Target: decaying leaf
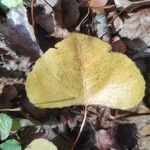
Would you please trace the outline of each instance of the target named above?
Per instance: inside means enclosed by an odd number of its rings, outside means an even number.
[[[18,92],[14,86],[12,85],[6,85],[5,87],[4,85],[3,91],[0,95],[3,97],[1,98],[0,96],[0,103],[3,104],[4,104],[10,100],[16,97],[18,93]],[[1,82],[1,78],[0,80]]]
[[[27,17],[27,11],[25,7],[21,5],[20,5],[10,10],[7,14],[7,18],[2,25],[1,23],[0,26],[2,34],[1,36],[5,36],[7,41],[8,38],[10,40],[8,40],[14,47],[18,47],[16,49],[18,54],[19,54],[30,57],[30,59],[34,61],[38,59],[41,56],[42,52],[37,41],[36,42],[36,37],[35,37],[33,28],[30,24]]]
[[[123,7],[124,8],[130,6],[128,5],[132,5],[130,4],[133,3],[128,0],[123,0],[125,1],[119,0],[114,0],[115,3],[117,7]]]
[[[111,149],[112,148],[113,140],[106,130],[102,129],[103,130],[98,130],[100,131],[96,132],[95,137],[96,140],[95,145],[99,150],[104,149]]]
[[[42,0],[36,0],[35,4],[36,4],[35,20],[37,24],[38,24],[45,30],[50,34],[50,36],[58,38],[65,38],[66,36],[69,32],[67,29],[69,29],[73,27],[76,23],[78,19],[80,14],[79,7],[79,3],[75,0],[46,0],[48,1]]]
[[[113,51],[118,52],[125,53],[127,50],[126,46],[122,39],[117,36],[116,35],[113,39],[111,44],[113,48]]]
[[[43,150],[41,149],[50,150],[57,150],[57,147],[51,142],[45,139],[39,138],[40,139],[36,139],[29,144],[25,150],[36,150],[38,149]]]
[[[97,132],[96,131],[95,138],[95,146],[100,150],[113,149],[118,150],[122,150],[126,148],[127,149],[136,149],[137,145],[138,145],[138,141],[137,128],[135,124],[133,122],[132,124],[128,123],[122,123],[124,124],[119,123],[121,124],[115,124],[117,125],[113,126],[107,130],[102,129]]]
[[[101,38],[103,41],[108,42],[110,41],[110,34],[107,22],[107,19],[105,15],[103,14],[97,14],[94,18],[94,22],[93,20],[94,24],[94,27],[98,38]]]
[[[109,0],[90,0],[89,3],[90,7],[91,7],[93,12],[100,13],[101,13],[104,8],[104,7],[108,1]]]
[[[108,44],[97,38],[85,35],[84,34],[72,33],[69,37],[60,42],[56,44],[56,48],[52,48],[47,51],[36,63],[32,71],[28,76],[26,83],[26,88],[27,94],[29,98],[32,103],[39,107],[45,108],[50,107],[48,108],[62,107],[76,105],[101,105],[109,107],[123,109],[127,109],[132,107],[138,104],[142,99],[144,95],[145,82],[140,72],[135,65],[129,58],[124,55],[119,53],[111,52],[111,46]]]
[[[139,11],[136,13],[132,13],[130,17],[127,19],[125,21],[122,27],[122,29],[120,29],[119,34],[122,38],[126,38],[126,44],[130,49],[138,51],[143,51],[148,47],[150,46],[150,32],[146,32],[150,30],[150,10],[149,8],[147,9],[143,9]]]
[[[150,4],[150,1],[148,0],[133,0],[135,1],[127,0],[114,0],[114,2],[117,8],[127,10],[125,11],[129,11],[137,8],[145,5],[145,6]]]
[[[70,0],[72,1],[68,0],[62,0],[61,3],[62,3],[61,8],[62,6],[61,10],[62,8],[62,21],[64,25],[65,28],[69,28],[70,27],[76,23],[78,19],[80,14],[79,9],[79,3],[75,0]]]

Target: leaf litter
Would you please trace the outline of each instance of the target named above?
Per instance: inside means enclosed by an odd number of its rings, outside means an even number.
[[[25,149],[35,138],[45,138],[54,143],[58,149],[70,149],[74,144],[76,149],[82,150],[95,149],[144,149],[148,150],[150,145],[149,140],[149,126],[150,122],[149,117],[150,100],[149,79],[149,25],[149,6],[150,2],[147,0],[136,1],[106,0],[92,0],[88,1],[84,0],[54,0],[35,0],[37,1],[27,0],[22,2],[16,0],[15,6],[11,1],[8,1],[10,7],[1,7],[0,12],[1,26],[0,35],[0,109],[21,122],[21,129],[11,132],[5,143],[3,140],[1,143],[9,146],[8,142],[15,140],[16,146],[21,145]],[[84,114],[84,106],[80,106],[74,105],[69,107],[57,108],[47,108],[41,109],[30,103],[31,98],[26,96],[25,84],[28,74],[36,64],[36,60],[40,57],[43,58],[45,54],[41,57],[42,53],[54,47],[55,44],[64,40],[75,31],[78,26],[78,32],[97,37],[111,44],[113,51],[124,54],[135,62],[137,66],[140,70],[146,82],[146,87],[145,96],[142,102],[131,109],[123,110],[110,108],[100,105],[96,106],[92,105],[88,106],[82,130],[81,126]],[[64,52],[67,58],[71,50]],[[45,82],[45,92],[49,90],[48,86]],[[44,73],[36,83],[43,79],[45,75]],[[43,67],[43,73],[48,71]],[[119,62],[116,62],[121,69],[122,65],[119,66]],[[30,25],[34,22],[34,26]],[[111,65],[111,60],[108,64]],[[123,92],[128,96],[128,93]],[[138,91],[134,89],[132,91]]]

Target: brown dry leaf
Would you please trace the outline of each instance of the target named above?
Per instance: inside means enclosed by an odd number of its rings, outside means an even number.
[[[54,33],[51,34],[51,36],[58,38],[64,38],[69,36],[70,34],[70,32],[68,30],[61,28],[60,27],[56,25],[54,29]]]
[[[77,0],[62,0],[61,5],[62,13],[62,17],[63,27],[68,29],[69,28],[76,24],[76,23],[78,19],[80,14],[79,7],[79,2],[78,4]]]
[[[111,44],[113,48],[113,51],[118,52],[124,53],[128,50],[127,49],[123,41],[117,36],[115,38],[114,36],[112,43]]]
[[[141,10],[136,13],[132,13],[130,17],[127,19],[126,19],[120,32],[119,31],[120,36],[126,38],[130,40],[130,43],[128,40],[126,43],[128,47],[134,50],[141,51],[139,50],[143,50],[149,46],[150,46],[150,32],[147,31],[150,31],[150,9],[144,9],[142,10]]]
[[[17,50],[18,54],[29,57],[32,61],[36,61],[43,53],[39,46],[39,45],[34,34],[34,31],[28,20],[26,7],[19,5],[15,8],[10,10],[7,14],[7,18],[2,25],[1,23],[0,26],[1,33],[5,35],[9,40],[15,48]]]
[[[117,8],[118,6],[119,9],[123,9],[123,11],[130,11],[142,6],[146,6],[150,4],[150,1],[148,0],[133,0],[135,1],[127,0],[114,0],[114,2]]]
[[[95,138],[95,146],[100,150],[104,150],[111,149],[113,144],[113,140],[107,130],[102,130],[104,129],[100,130],[97,132],[96,131]]]
[[[2,101],[5,103],[6,102],[14,98],[14,97],[16,97],[18,93],[15,87],[13,85],[7,85],[3,88],[3,91],[2,94],[0,94],[2,96],[2,99],[0,98],[0,103],[2,103]],[[3,100],[1,101],[1,100]]]
[[[62,38],[67,37],[64,35],[68,32],[67,28],[68,29],[72,28],[76,23],[78,19],[80,14],[79,9],[79,5],[77,1],[75,0],[47,0],[47,3],[43,0],[37,0],[36,3],[37,7],[35,15],[36,22],[52,36],[53,36],[57,38]],[[51,8],[48,4],[48,3],[52,6]]]
[[[108,1],[109,0],[90,0],[89,3],[90,6],[93,11],[94,12],[99,13],[103,11],[104,7]]]
[[[115,3],[117,7],[120,7],[125,8],[132,4],[132,2],[128,0],[114,0]]]
[[[123,26],[123,20],[119,17],[117,13],[116,12],[111,15],[114,16],[114,15],[118,16],[115,18],[113,22],[113,26],[115,27],[115,31],[117,32],[121,30]],[[112,17],[112,18],[113,18],[114,17]]]
[[[14,48],[14,47],[13,43],[11,43],[9,38],[7,38],[4,34],[0,33],[0,70],[0,101],[3,102],[4,102],[11,99],[16,96],[17,92],[14,88],[13,85],[14,84],[24,84],[26,73],[29,72],[30,66],[31,66],[31,62],[28,57],[21,56],[16,54],[15,50],[18,50],[18,48]],[[4,89],[9,86],[8,85],[12,87],[13,88],[9,88],[8,87],[7,92],[3,92],[7,89]]]
[[[150,114],[147,113],[147,115],[143,113],[143,115],[141,114],[142,115],[130,116],[126,119],[131,123],[135,123],[137,126],[138,131],[140,139],[139,142],[139,149],[142,150],[149,150],[150,146],[149,148],[150,144],[150,135],[149,137],[150,133]],[[142,118],[142,122],[141,120]]]

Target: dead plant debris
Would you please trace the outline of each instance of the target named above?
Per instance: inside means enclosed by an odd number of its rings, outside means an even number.
[[[35,149],[40,150],[40,145],[43,149],[74,150],[149,150],[150,148],[150,45],[150,0],[12,0],[1,0],[0,3],[0,113],[0,149],[8,150]],[[36,80],[32,80],[32,86],[30,86],[30,94],[25,84],[31,82],[29,72],[35,72],[34,76]],[[145,93],[140,80],[137,80],[137,74],[132,74],[135,67],[138,72],[146,88]],[[43,108],[39,108],[38,101],[49,102],[46,104],[42,103]],[[136,64],[133,68],[127,65],[129,61]],[[117,105],[113,105],[118,96],[120,100]],[[60,97],[62,103],[58,105]],[[99,83],[99,74],[102,80]],[[136,102],[134,101],[137,97],[139,98]],[[70,39],[72,39],[68,42],[63,42]],[[112,61],[112,56],[116,61]],[[36,70],[38,64],[40,68]]]

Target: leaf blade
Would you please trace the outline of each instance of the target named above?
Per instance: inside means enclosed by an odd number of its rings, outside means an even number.
[[[5,114],[1,113],[0,116],[0,130],[1,140],[3,140],[7,139],[7,138],[9,135],[11,129],[12,123],[12,119],[8,116]]]
[[[9,149],[14,150],[21,150],[21,146],[19,142],[17,140],[13,139],[9,140],[8,140],[1,144],[0,143],[0,148],[2,148],[4,150],[11,150]]]
[[[43,149],[48,150],[57,150],[57,147],[51,142],[45,139],[39,138],[40,139],[36,139],[31,142],[27,147],[25,150],[36,150],[38,149],[43,150],[41,149],[45,150]]]
[[[88,105],[93,104],[122,109],[127,109],[132,107],[138,104],[142,99],[144,95],[145,86],[145,82],[140,72],[132,61],[123,54],[116,53],[114,52],[110,52],[112,46],[94,37],[88,36],[82,34],[72,33],[71,36],[56,44],[56,49],[49,49],[36,63],[32,71],[29,75],[27,79],[26,86],[28,96],[32,103],[40,107],[46,108],[47,107],[53,108],[58,107],[62,107],[76,105]],[[111,85],[113,84],[117,87],[114,91],[114,86]],[[139,89],[138,82],[141,84]],[[136,82],[131,82],[136,79]],[[110,91],[113,89],[114,93]],[[121,86],[118,88],[119,83]],[[115,95],[119,92],[118,96]],[[124,94],[124,92],[127,93],[129,94]],[[129,77],[132,76],[132,79]]]

